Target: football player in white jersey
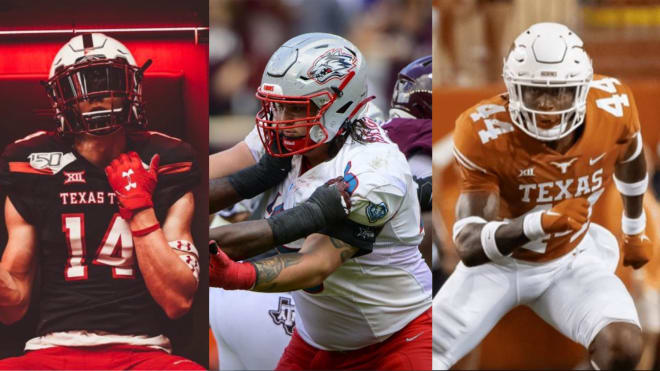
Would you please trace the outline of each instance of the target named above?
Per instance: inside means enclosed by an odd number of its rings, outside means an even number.
[[[457,202],[453,238],[462,260],[433,300],[433,368],[447,369],[478,344],[503,316],[517,305],[526,305],[564,335],[588,349],[593,369],[633,369],[639,360],[642,340],[638,316],[633,301],[614,271],[618,262],[619,248],[615,238],[608,230],[590,221],[592,209],[613,177],[625,205],[622,220],[624,264],[638,269],[649,260],[651,243],[644,233],[646,222],[641,200],[647,186],[646,167],[641,142],[640,125],[633,96],[628,88],[616,79],[593,74],[592,63],[583,48],[581,39],[565,26],[554,23],[538,23],[524,31],[515,41],[505,61],[503,74],[508,93],[482,101],[458,117],[453,136],[455,157],[462,175],[460,196]]]
[[[245,139],[246,148],[261,159],[266,152],[273,158],[291,158],[290,168],[269,199],[264,219],[220,227],[211,231],[211,237],[218,241],[220,247],[211,264],[211,285],[232,289],[249,289],[268,292],[293,291],[297,314],[296,330],[278,365],[279,369],[402,368],[425,369],[430,368],[430,273],[417,248],[422,237],[419,206],[412,177],[404,156],[375,123],[363,116],[364,105],[368,100],[366,89],[366,65],[359,50],[347,40],[334,35],[313,33],[291,39],[276,51],[267,65],[257,96],[262,101],[262,109],[257,115],[257,128]],[[267,259],[240,263],[232,261],[253,256],[275,246],[291,251]],[[234,186],[242,181],[234,178],[231,182]]]

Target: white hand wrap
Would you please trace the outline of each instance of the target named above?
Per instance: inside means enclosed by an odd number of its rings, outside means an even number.
[[[614,181],[617,189],[622,195],[627,196],[638,196],[642,195],[646,192],[648,184],[648,174],[646,174],[643,180],[633,183],[627,183],[620,180],[613,176]]]
[[[505,255],[502,254],[498,248],[496,243],[495,234],[498,228],[502,225],[509,223],[496,221],[492,221],[485,224],[481,232],[481,242],[483,250],[487,257],[493,262],[498,262],[505,258]]]
[[[525,236],[531,241],[543,238],[546,234],[542,227],[542,215],[545,211],[537,211],[528,214],[524,217],[523,222],[523,231]]]
[[[185,263],[186,263],[191,270],[196,281],[199,282],[199,274],[200,268],[198,258],[199,260],[198,252],[194,244],[186,240],[177,240],[173,241],[169,241],[168,243],[171,248],[175,250],[181,251],[185,253],[184,255],[179,255],[179,258]]]
[[[640,216],[636,218],[630,218],[625,215],[625,212],[622,216],[621,224],[623,233],[627,235],[635,235],[644,232],[646,225],[646,215],[643,209]]]
[[[455,245],[456,243],[456,239],[459,233],[461,232],[463,228],[469,224],[484,224],[488,222],[485,219],[477,216],[469,216],[456,221],[453,226],[453,231],[452,238]]]

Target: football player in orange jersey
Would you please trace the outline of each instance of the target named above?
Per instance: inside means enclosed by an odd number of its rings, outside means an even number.
[[[566,336],[588,348],[594,369],[631,369],[638,363],[642,340],[637,312],[629,293],[614,273],[618,259],[617,239],[604,228],[590,221],[591,211],[612,176],[625,204],[622,220],[624,264],[639,268],[650,259],[651,243],[644,233],[646,222],[641,200],[648,183],[636,107],[630,90],[616,79],[593,75],[591,61],[583,49],[581,39],[562,24],[541,23],[532,26],[516,39],[505,61],[503,74],[508,93],[483,101],[469,109],[458,118],[454,134],[454,154],[462,175],[461,194],[457,203],[453,237],[461,262],[434,299],[433,312],[434,368],[448,368],[475,346],[506,313],[517,305],[525,305]]]

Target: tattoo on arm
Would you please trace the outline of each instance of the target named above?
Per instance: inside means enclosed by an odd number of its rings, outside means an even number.
[[[342,263],[346,262],[349,259],[354,256],[358,249],[348,244],[343,241],[331,237],[330,240],[333,245],[336,249],[340,249],[340,255]]]
[[[257,277],[255,285],[255,289],[259,287],[259,291],[268,291],[274,289],[277,284],[272,282],[279,276],[282,270],[290,266],[298,264],[302,258],[303,254],[293,253],[289,253],[287,254],[279,255],[266,259],[253,262],[256,271]],[[263,286],[269,284],[269,286]]]

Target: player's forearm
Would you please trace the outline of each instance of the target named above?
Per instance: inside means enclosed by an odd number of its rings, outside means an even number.
[[[226,254],[233,260],[243,260],[257,255],[268,250],[274,246],[272,231],[270,226],[266,220],[257,220],[237,223],[214,228],[209,231],[209,236],[211,240],[215,240]]]
[[[288,253],[253,262],[257,275],[255,286],[252,291],[267,292],[283,292],[308,288],[320,285],[327,276],[327,272],[323,268],[312,255],[297,253]]]
[[[236,191],[229,181],[227,177],[209,180],[209,202],[210,212],[214,213],[226,208],[242,200],[243,198]]]
[[[245,141],[241,141],[229,149],[213,154],[209,156],[209,179],[221,178],[229,175],[256,163]]]
[[[189,267],[181,260],[179,256],[169,245],[162,230],[159,229],[144,236],[133,236],[138,264],[148,290],[154,299],[163,309],[170,318],[177,318],[183,315],[190,309],[197,286],[197,283]],[[140,230],[158,223],[153,209],[146,209],[136,214],[129,223],[132,231]]]
[[[485,224],[481,223],[472,223],[465,226],[458,234],[456,238],[456,245],[459,256],[466,266],[477,266],[491,261],[485,253],[482,238],[482,232]],[[518,248],[530,241],[525,235],[523,227],[524,215],[508,223],[503,224],[495,231],[495,241],[497,248],[502,255],[509,255]]]
[[[615,170],[615,183],[622,197],[624,212],[625,216],[631,218],[636,218],[640,216],[643,210],[643,194],[646,190],[648,181],[646,169],[646,163],[643,149],[636,157],[628,161],[617,163]]]
[[[0,268],[0,322],[6,325],[13,323],[21,319],[27,310],[29,303],[29,293],[22,289],[20,283],[8,271],[1,267]]]
[[[16,283],[14,281],[13,277],[4,269],[0,266],[0,307],[5,306],[11,306],[16,305],[20,303],[21,296]]]

